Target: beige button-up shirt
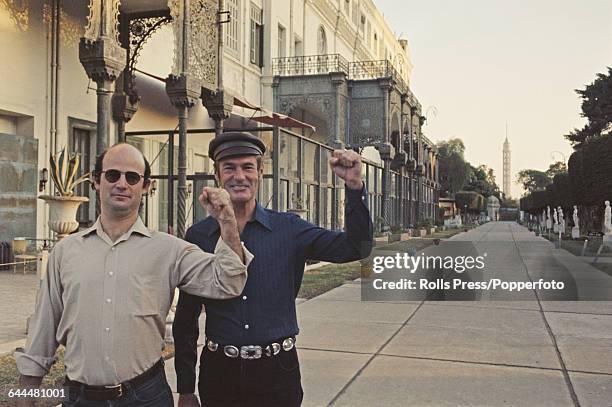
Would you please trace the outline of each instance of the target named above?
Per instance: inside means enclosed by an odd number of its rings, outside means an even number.
[[[49,256],[47,272],[38,294],[35,314],[30,321],[28,338],[24,351],[15,353],[18,369],[23,375],[44,377],[53,363],[58,344],[65,345],[65,363],[67,376],[71,379],[91,385],[111,385],[126,381],[144,372],[159,360],[164,346],[165,324],[176,286],[193,295],[219,299],[235,297],[242,292],[247,278],[246,270],[253,257],[243,245],[246,264],[219,238],[214,254],[204,252],[196,246],[162,232],[148,231],[139,217],[130,230],[113,243],[102,228],[99,219],[91,228],[65,238],[57,244]]]

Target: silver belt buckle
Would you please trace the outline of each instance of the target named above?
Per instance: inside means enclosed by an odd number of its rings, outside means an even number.
[[[272,343],[265,348],[265,355],[269,357],[277,355],[280,351],[281,349],[281,345],[278,343]]]
[[[240,350],[240,357],[243,359],[252,360],[261,358],[262,354],[262,350],[261,346],[257,345],[248,345],[246,346],[242,346]]]
[[[218,350],[218,343],[213,342],[212,340],[208,340],[207,343],[207,347],[210,351],[215,352]]]
[[[240,351],[236,346],[230,345],[226,345],[228,346],[224,346],[224,352],[225,356],[232,358],[237,358],[239,355],[240,357]]]
[[[294,346],[294,339],[292,338],[285,338],[282,343],[282,347],[284,351],[290,351]]]

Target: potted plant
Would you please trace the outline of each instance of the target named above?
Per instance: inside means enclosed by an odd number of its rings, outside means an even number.
[[[67,154],[64,147],[60,153],[50,156],[50,160],[51,178],[56,188],[56,195],[42,195],[38,198],[45,201],[49,206],[49,218],[48,225],[57,235],[58,240],[62,238],[76,230],[79,224],[76,218],[77,211],[81,203],[89,201],[88,197],[74,196],[74,188],[79,184],[89,180],[89,173],[77,176],[80,159],[77,153]]]
[[[292,194],[291,199],[291,201],[292,207],[287,210],[287,212],[294,213],[301,217],[301,218],[305,218],[308,212],[308,210],[306,209],[302,199],[294,194]]]

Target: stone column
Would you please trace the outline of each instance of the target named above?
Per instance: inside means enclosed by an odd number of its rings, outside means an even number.
[[[115,28],[118,16],[119,0],[101,0],[96,7],[96,2],[92,0],[90,4],[90,15],[88,19],[88,25],[85,32],[85,36],[81,38],[79,45],[79,59],[90,79],[97,84],[97,124],[96,155],[102,153],[108,146],[110,141],[111,107],[111,99],[112,87],[114,82],[125,66],[125,50],[119,45]]]
[[[390,193],[391,183],[390,163],[393,156],[393,148],[390,142],[389,125],[389,94],[393,85],[393,80],[390,78],[382,78],[378,81],[383,93],[383,142],[378,144],[377,148],[383,161],[382,186],[382,199],[381,216],[384,220],[387,227],[391,227],[391,204],[389,196]]]
[[[111,99],[112,105],[112,112],[113,118],[117,124],[117,142],[126,142],[125,131],[125,124],[130,121],[133,116],[137,111],[139,106],[140,98],[137,94],[128,95],[125,91],[124,81],[126,81],[125,75],[130,75],[129,71],[125,70],[120,78],[117,82],[117,88]]]
[[[418,107],[416,110],[416,115],[412,118],[416,120],[417,127],[416,128],[417,146],[416,169],[415,173],[417,182],[416,195],[416,221],[417,223],[424,220],[424,193],[423,179],[424,174],[423,153],[423,146],[421,129],[425,121],[425,117],[420,115],[419,116],[420,110]]]
[[[346,140],[341,140],[341,120],[346,119],[340,115],[341,107],[341,102],[340,87],[346,83],[346,74],[342,72],[335,72],[330,74],[330,78],[334,91],[334,102],[333,125],[333,134],[330,134],[330,144],[333,148],[338,149],[342,148],[344,145]]]
[[[198,80],[186,73],[178,75],[170,75],[166,80],[166,92],[172,104],[177,110],[179,122],[179,141],[178,172],[178,191],[177,214],[177,227],[176,234],[179,238],[183,238],[185,234],[186,216],[186,201],[187,193],[186,178],[187,162],[186,158],[187,142],[187,122],[189,109],[195,105],[201,93],[201,86]]]

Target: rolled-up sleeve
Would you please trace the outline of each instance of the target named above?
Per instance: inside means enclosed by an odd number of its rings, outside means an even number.
[[[190,294],[213,299],[225,299],[239,296],[246,283],[248,266],[254,257],[243,244],[242,247],[246,263],[242,263],[240,257],[219,237],[213,254],[207,253],[195,245],[185,242],[179,248],[178,257],[174,272],[177,279],[177,286],[182,290]]]
[[[59,244],[51,253],[49,257],[46,275],[38,292],[35,310],[28,327],[28,334],[25,349],[15,351],[15,358],[18,369],[22,375],[42,377],[48,373],[55,360],[55,355],[58,345],[56,336],[57,330],[63,311],[62,290],[60,277],[59,254],[60,249]]]

